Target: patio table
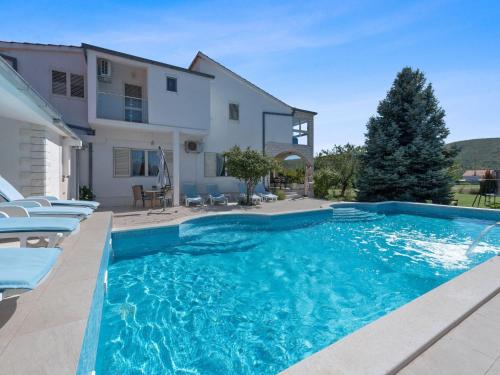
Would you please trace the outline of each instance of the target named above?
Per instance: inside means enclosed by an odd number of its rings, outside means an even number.
[[[149,190],[144,190],[144,193],[150,196],[151,196],[151,208],[153,208],[156,200],[157,194],[160,194],[164,192],[160,189],[147,189]]]

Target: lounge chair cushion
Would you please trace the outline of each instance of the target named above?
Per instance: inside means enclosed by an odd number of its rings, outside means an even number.
[[[0,218],[0,233],[31,232],[73,232],[79,228],[79,220],[74,218],[61,218],[39,217],[13,217],[9,218]]]
[[[24,199],[23,195],[18,191],[6,180],[1,176],[0,177],[0,195],[5,198],[5,200],[9,201],[13,200]]]
[[[85,207],[90,208],[94,210],[98,208],[100,204],[101,203],[93,201],[77,200],[72,200],[54,199],[54,197],[33,197],[36,198],[43,198],[48,199],[52,206],[68,206]]]
[[[50,196],[40,196],[34,197],[34,196],[30,198],[43,198],[49,200],[52,205],[75,206],[81,206],[90,208],[95,209],[99,206],[98,202],[89,201],[73,200],[61,200],[56,197]],[[10,201],[20,200],[25,198],[12,184],[1,176],[0,177],[0,196],[4,197],[5,200]]]
[[[0,250],[0,290],[5,289],[34,289],[39,283],[51,270],[61,251],[60,249],[54,248],[37,249],[23,248],[5,248]]]
[[[89,208],[83,207],[54,206],[50,207],[39,207],[27,208],[28,213],[32,216],[36,217],[37,216],[53,216],[51,215],[58,216],[64,215],[71,216],[88,216],[92,214],[93,210]]]

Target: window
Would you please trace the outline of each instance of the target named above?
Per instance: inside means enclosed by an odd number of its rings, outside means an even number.
[[[142,122],[142,102],[143,104],[142,95],[142,88],[143,87],[129,84],[125,84],[125,120],[132,122]]]
[[[146,171],[145,164],[146,164],[145,151],[143,150],[131,150],[131,168],[132,172],[131,175],[134,176],[145,176]]]
[[[157,176],[159,171],[159,161],[158,152],[155,150],[144,150],[118,147],[113,149],[114,177],[127,177],[144,176],[148,177]],[[169,170],[171,170],[171,152],[166,152],[167,163],[169,163]]]
[[[55,71],[53,69],[52,74],[52,93],[58,95],[66,95],[67,91],[66,85],[66,74],[65,72]]]
[[[158,152],[156,151],[149,151],[147,152],[148,158],[147,157],[148,163],[148,175],[151,176],[157,176],[159,171],[159,161]]]
[[[114,177],[130,177],[130,150],[127,148],[114,148],[113,151],[114,173]]]
[[[84,76],[82,75],[74,74],[70,74],[70,82],[71,86],[70,88],[71,96],[73,97],[77,97],[84,98]]]
[[[233,103],[229,103],[229,119],[239,121],[239,104]]]
[[[176,92],[177,92],[177,78],[171,77],[167,77],[167,91]]]
[[[205,177],[211,177],[228,176],[225,165],[225,159],[223,154],[212,152],[204,152],[204,173]]]

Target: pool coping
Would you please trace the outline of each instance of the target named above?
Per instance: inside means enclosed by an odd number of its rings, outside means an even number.
[[[111,212],[97,212],[80,223],[80,231],[65,238],[60,247],[63,249],[51,272],[41,284],[33,290],[5,300],[0,303],[0,374],[74,374],[81,369],[85,375],[90,374],[89,368],[94,364],[89,363],[79,368],[79,364],[86,349],[84,341],[88,331],[93,328],[91,311],[94,307],[94,297],[101,286],[99,273],[111,229],[112,217]],[[95,340],[89,344],[97,344]]]

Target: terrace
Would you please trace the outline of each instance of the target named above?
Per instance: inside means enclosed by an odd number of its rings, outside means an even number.
[[[242,207],[235,205],[211,207],[171,208],[167,213],[160,210],[133,210],[125,208],[119,210],[98,212],[82,223],[80,232],[67,238],[62,244],[63,252],[48,279],[37,290],[7,299],[0,304],[0,373],[18,374],[33,373],[91,373],[97,342],[95,335],[105,286],[110,225],[116,231],[178,224],[188,219],[217,214],[242,213],[273,215],[289,212],[301,212],[328,208],[332,202],[306,198],[265,204],[255,207]],[[426,374],[430,372],[462,374],[497,374],[500,364],[500,340],[497,333],[500,328],[500,258],[497,256],[381,318],[284,371],[283,374],[325,373],[354,374],[381,373]],[[462,213],[464,209],[449,207],[452,210]],[[472,208],[465,212],[479,212]]]

